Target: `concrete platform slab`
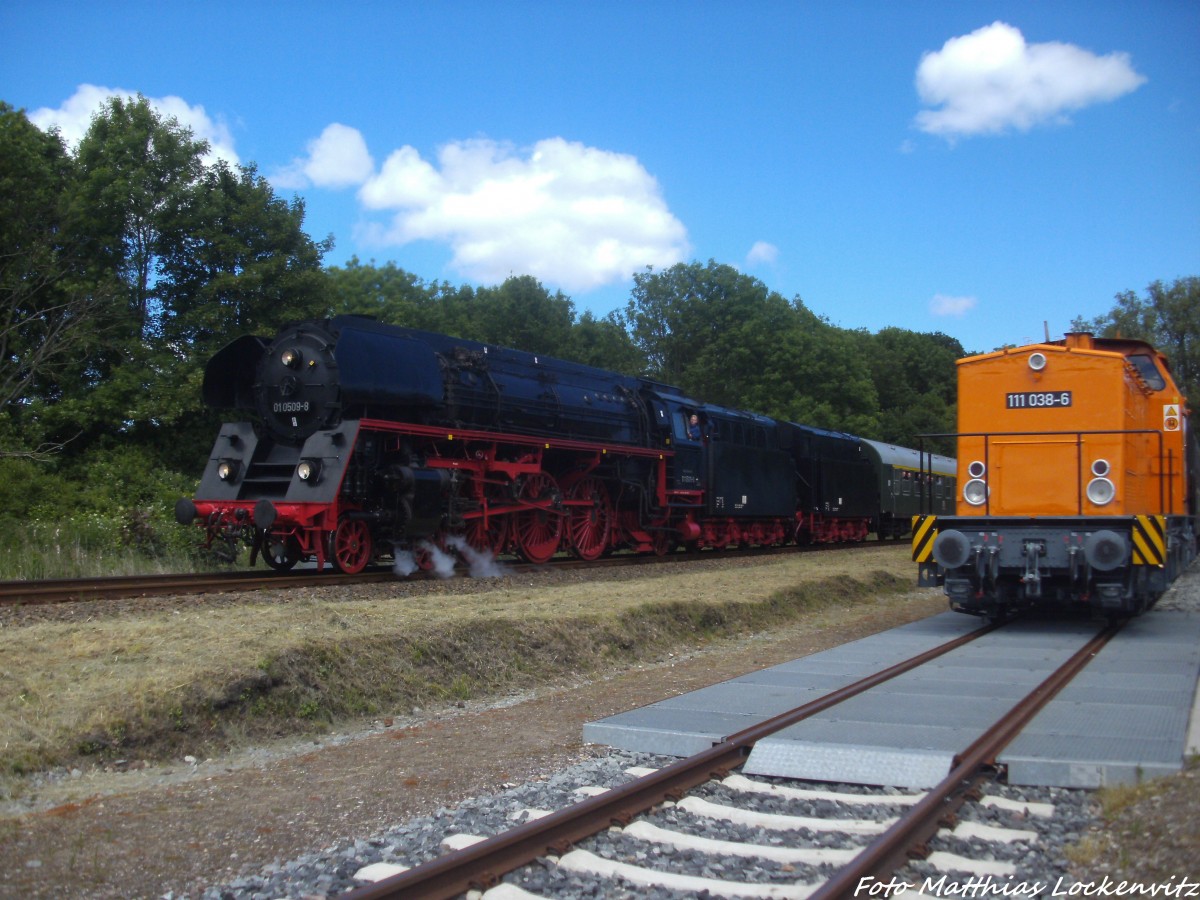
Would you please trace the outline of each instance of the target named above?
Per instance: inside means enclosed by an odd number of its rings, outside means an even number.
[[[1186,751],[1188,723],[1200,669],[1200,613],[1154,610],[1130,623],[1081,674],[1076,681],[1060,692],[1001,755],[998,761],[1007,766],[1009,783],[1091,788],[1112,784],[1131,783],[1180,771]]]
[[[948,773],[952,757],[1094,634],[1097,626],[1086,622],[1017,622],[759,743],[745,765],[747,773],[915,788],[930,787]],[[1200,668],[1200,614],[1151,611],[1120,634],[1001,756],[1013,783],[1089,787],[1178,770],[1182,764],[1189,717]],[[733,680],[586,725],[583,739],[625,749],[683,756],[700,751],[734,733],[980,626],[978,619],[947,613],[825,652],[747,674]]]

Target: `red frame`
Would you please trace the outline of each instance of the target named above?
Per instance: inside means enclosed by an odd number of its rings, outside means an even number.
[[[510,530],[518,527],[517,515],[550,507],[516,498],[500,505],[489,501],[487,487],[509,487],[518,477],[541,474],[556,478],[543,467],[547,453],[570,455],[570,474],[558,486],[562,494],[557,506],[567,524],[572,509],[595,509],[595,499],[570,496],[571,488],[591,475],[608,457],[642,458],[655,463],[653,506],[665,513],[655,522],[643,523],[637,511],[622,509],[607,480],[608,550],[618,543],[627,544],[638,552],[665,553],[675,540],[720,548],[732,544],[750,543],[768,545],[803,539],[816,543],[865,539],[870,526],[867,519],[842,519],[796,512],[793,520],[775,517],[750,520],[704,516],[704,491],[667,489],[667,464],[675,455],[673,450],[467,429],[455,429],[367,418],[359,421],[359,433],[372,432],[393,437],[423,437],[421,448],[426,468],[465,471],[471,473],[471,488],[481,510],[464,516],[487,532],[494,516],[504,516]],[[329,541],[344,514],[360,511],[358,506],[340,501],[340,482],[333,502],[275,502],[276,517],[269,533],[295,540],[303,559],[315,557],[320,570],[329,559]],[[253,523],[255,500],[228,503],[196,500],[197,517],[207,524],[210,542],[218,533]],[[576,551],[588,559],[600,555],[594,543]],[[501,543],[516,539],[511,531],[500,534]],[[343,479],[349,466],[342,466]],[[545,546],[536,555],[543,558]]]

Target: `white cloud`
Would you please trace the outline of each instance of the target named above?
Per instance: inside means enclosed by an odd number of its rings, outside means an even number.
[[[270,179],[277,188],[299,189],[311,186],[338,188],[362,184],[374,173],[374,163],[361,132],[354,128],[333,122],[324,129],[319,137],[307,144],[307,157],[295,160],[291,165],[272,175]]]
[[[93,117],[110,97],[120,97],[128,101],[136,100],[136,93],[123,89],[81,84],[76,92],[57,109],[40,108],[28,113],[29,120],[44,131],[56,126],[69,147],[75,148],[90,126]],[[210,165],[219,159],[235,165],[239,162],[231,132],[225,123],[211,119],[201,105],[191,106],[180,97],[172,95],[160,98],[146,98],[152,107],[164,118],[174,117],[181,125],[190,129],[195,139],[209,142],[210,150],[204,161]]]
[[[1027,44],[1020,30],[999,21],[971,33],[947,40],[940,51],[924,54],[916,72],[916,86],[922,102],[936,108],[920,111],[915,120],[920,130],[949,138],[966,135],[1000,133],[1012,128],[1025,131],[1041,123],[1067,121],[1067,113],[1098,103],[1111,101],[1138,88],[1147,79],[1132,68],[1128,54],[1116,52],[1101,57],[1074,45],[1057,42]]]
[[[937,293],[930,302],[929,307],[931,313],[936,316],[947,316],[960,318],[977,305],[977,298],[970,296],[950,296]]]
[[[501,281],[512,273],[530,274],[571,291],[584,291],[625,279],[644,266],[666,267],[682,260],[688,251],[685,227],[669,211],[657,182],[634,157],[555,138],[541,140],[526,154],[490,139],[455,142],[440,148],[435,165],[407,146],[391,153],[379,172],[364,183],[358,195],[365,208],[395,213],[389,224],[374,235],[382,243],[400,245],[419,240],[442,241],[453,249],[453,265],[466,276],[485,282]]]
[[[747,254],[746,260],[748,265],[753,266],[760,264],[769,264],[773,263],[777,260],[779,251],[777,246],[764,241],[756,241]]]

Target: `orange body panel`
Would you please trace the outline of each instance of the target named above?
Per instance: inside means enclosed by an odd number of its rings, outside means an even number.
[[[987,492],[975,491],[976,504],[958,496],[958,516],[1125,516],[1141,514],[1182,514],[1186,512],[1186,478],[1184,474],[1184,401],[1161,355],[1140,341],[1096,340],[1089,335],[1069,335],[1063,343],[1031,345],[962,359],[958,363],[958,456],[960,473],[981,465]],[[1089,499],[1089,486],[1099,478],[1111,482],[1111,499],[1102,503]],[[1098,484],[1092,490],[1102,499],[1107,487]],[[960,474],[960,488],[969,480]]]

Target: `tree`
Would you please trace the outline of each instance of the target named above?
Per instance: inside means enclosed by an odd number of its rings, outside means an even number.
[[[879,431],[865,436],[916,448],[919,434],[945,434],[955,432],[956,360],[965,355],[960,342],[942,333],[919,333],[893,327],[883,329],[874,335],[863,333],[859,351],[868,362],[880,404]],[[953,442],[945,440],[926,444],[948,451]]]
[[[628,375],[639,375],[645,371],[645,359],[635,346],[628,333],[621,325],[617,315],[613,313],[599,320],[589,311],[585,310],[572,327],[567,347],[559,355],[584,364]]]
[[[128,310],[139,333],[153,333],[162,310],[155,292],[161,258],[169,252],[164,244],[164,224],[168,219],[178,221],[201,174],[207,143],[193,139],[192,133],[173,118],[163,119],[140,94],[135,101],[111,96],[81,141],[75,158],[81,175],[78,199],[93,225],[94,254],[119,273],[127,289]]]
[[[25,455],[41,458],[61,446],[61,442],[45,441],[34,411],[40,401],[57,397],[67,373],[77,369],[97,340],[97,312],[112,295],[113,284],[92,271],[76,222],[71,219],[69,201],[74,181],[74,167],[57,133],[44,134],[19,111],[0,101],[0,411],[0,455]]]
[[[93,284],[106,286],[91,322],[96,339],[76,361],[60,393],[38,407],[38,421],[57,439],[79,434],[82,446],[116,431],[126,442],[161,451],[162,458],[192,470],[208,444],[216,420],[201,406],[200,389],[204,362],[215,348],[246,332],[272,333],[284,322],[327,312],[321,261],[332,240],[316,243],[303,231],[304,203],[279,199],[252,166],[205,165],[207,146],[173,118],[162,118],[142,96],[134,100],[110,98],[94,118],[71,163],[74,172],[64,201]]]
[[[635,347],[646,357],[651,377],[676,385],[701,400],[824,427],[861,431],[875,427],[876,397],[865,363],[854,353],[846,334],[812,313],[798,298],[790,303],[756,279],[710,260],[708,264],[678,264],[657,274],[649,269],[635,276],[635,286],[621,321],[631,334]]]
[[[333,247],[331,237],[317,244],[303,231],[304,205],[298,198],[289,203],[276,197],[272,186],[251,166],[234,168],[223,161],[205,169],[186,193],[186,199],[161,218],[163,234],[157,291],[162,310],[160,329],[165,344],[179,355],[189,345],[208,347],[247,333],[272,333],[288,322],[325,314],[328,310],[327,283],[321,271],[321,257]]]
[[[568,345],[575,316],[573,301],[559,290],[551,294],[535,277],[526,276],[511,276],[498,286],[477,288],[471,301],[469,318],[458,323],[461,336],[533,353],[560,356]]]
[[[272,187],[252,166],[233,167],[222,161],[205,169],[174,206],[160,218],[160,253],[155,294],[160,310],[156,327],[142,339],[144,357],[122,374],[139,374],[147,388],[130,394],[125,413],[134,421],[158,430],[171,425],[173,447],[189,435],[203,445],[217,424],[212,414],[201,405],[200,392],[204,361],[225,343],[244,334],[273,334],[288,322],[325,315],[329,308],[321,262],[333,240],[316,243],[303,231],[304,205],[299,199],[288,202],[276,197]]]
[[[392,261],[380,266],[373,262],[365,264],[353,256],[344,267],[331,267],[326,270],[326,285],[334,314],[350,314],[371,316],[385,323],[445,332],[448,310],[438,307],[438,299],[442,292],[434,285],[428,285],[416,275],[399,268]]]
[[[1158,280],[1149,285],[1143,299],[1130,290],[1115,295],[1116,304],[1109,312],[1092,320],[1076,318],[1071,327],[1077,331],[1090,331],[1104,337],[1120,337],[1145,340],[1167,355],[1176,381],[1185,395],[1195,404],[1200,402],[1200,277],[1193,276],[1176,279],[1169,287]]]

